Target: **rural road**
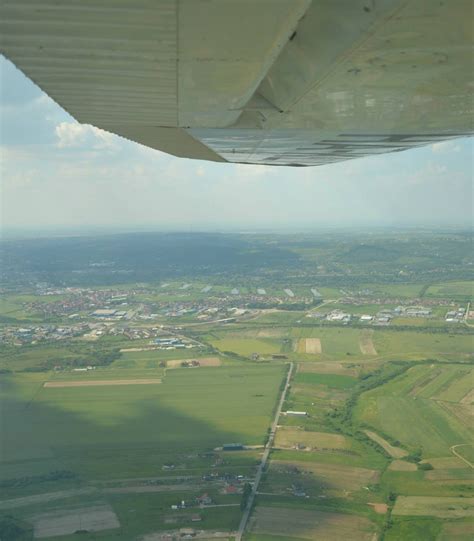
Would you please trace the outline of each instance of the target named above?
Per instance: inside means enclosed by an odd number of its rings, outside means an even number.
[[[469,315],[471,307],[471,303],[469,302],[468,302],[465,314],[463,319],[466,326],[470,327],[474,327],[474,325],[469,323]]]
[[[262,456],[262,459],[258,468],[256,476],[252,487],[252,491],[248,499],[247,504],[241,519],[237,533],[235,537],[235,541],[241,541],[251,512],[256,493],[270,453],[272,447],[279,418],[281,411],[289,386],[293,370],[294,365],[291,361],[284,388],[281,394],[277,409],[270,429],[270,434]]]

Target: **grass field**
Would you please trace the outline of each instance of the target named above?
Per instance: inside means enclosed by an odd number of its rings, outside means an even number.
[[[439,535],[441,531],[441,521],[437,520],[432,517],[423,517],[419,518],[409,517],[392,516],[392,526],[386,533],[384,539],[387,541],[440,541]]]
[[[235,337],[227,337],[211,340],[211,344],[222,352],[230,351],[247,357],[255,353],[261,355],[279,353],[281,349],[281,342],[270,339],[256,339],[241,337],[243,338]]]
[[[454,361],[462,359],[472,359],[474,355],[474,335],[455,335],[444,333],[440,334],[425,332],[397,331],[374,331],[373,339],[374,345],[379,355],[388,358],[402,357],[406,359],[424,359],[429,358],[446,359]]]
[[[312,480],[320,486],[323,486],[328,493],[343,491],[355,491],[360,489],[367,484],[376,482],[379,477],[379,472],[375,470],[364,468],[339,464],[329,464],[312,461],[294,461],[290,462],[286,461],[272,460],[271,462],[270,471],[291,475],[295,468],[305,476]]]
[[[2,416],[4,439],[3,460],[14,466],[15,459],[29,460],[33,462],[43,459],[55,460],[86,477],[135,476],[152,474],[173,455],[212,449],[228,441],[240,441],[251,444],[261,443],[268,425],[283,372],[283,367],[228,367],[170,371],[161,385],[128,385],[125,392],[123,386],[114,386],[92,387],[43,388],[48,374],[24,374],[6,377],[2,380],[3,404]],[[123,370],[110,370],[106,371],[108,379],[112,375],[123,377]],[[8,467],[6,463],[2,471],[8,476]],[[88,460],[83,460],[85,452]]]
[[[299,363],[297,368],[300,373],[335,374],[347,375],[355,377],[359,374],[360,366],[352,363],[340,363],[334,361],[332,362],[313,362],[315,363],[307,362]]]
[[[468,425],[457,415],[445,407],[445,402],[439,400],[439,396],[443,396],[453,384],[456,390],[466,385],[459,382],[464,378],[471,379],[471,371],[463,365],[431,365],[426,364],[409,369],[407,373],[384,385],[362,395],[355,411],[355,418],[366,423],[398,440],[410,450],[421,448],[424,458],[450,456],[450,448],[454,445],[472,442],[472,437]]]
[[[305,372],[298,372],[294,378],[294,383],[302,383],[316,385],[324,385],[329,388],[340,389],[348,389],[352,387],[356,384],[357,380],[351,376],[338,374],[328,374]]]
[[[474,281],[454,281],[452,282],[445,282],[431,285],[427,290],[424,297],[444,298],[463,301],[468,301],[474,299]]]

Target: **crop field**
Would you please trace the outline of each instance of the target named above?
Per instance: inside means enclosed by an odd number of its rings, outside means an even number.
[[[376,349],[375,336],[384,331],[361,330],[352,328],[336,328],[324,326],[315,326],[287,327],[286,323],[282,326],[257,328],[254,321],[251,327],[248,323],[247,328],[225,331],[219,331],[205,337],[207,342],[222,351],[231,351],[248,357],[253,352],[263,354],[284,353],[295,359],[304,360],[310,362],[316,359],[323,361],[346,361],[363,360],[368,362],[367,356],[374,356],[380,352]],[[394,351],[390,341],[386,346],[383,354],[398,354],[401,346],[394,340],[397,347]]]
[[[176,368],[181,367],[183,362],[198,361],[200,367],[216,367],[221,366],[222,362],[218,357],[199,357],[195,358],[183,359],[172,360],[166,361],[166,368]]]
[[[398,495],[391,526],[386,533],[386,539],[393,541],[400,539],[432,541],[440,535],[445,521],[467,517],[472,510],[468,501],[461,507],[472,479],[472,470],[467,463],[453,454],[453,450],[470,454],[474,447],[469,447],[471,421],[453,412],[452,408],[463,408],[462,399],[469,403],[473,375],[472,367],[466,364],[425,363],[411,367],[404,373],[360,395],[353,411],[355,426],[364,423],[361,429],[374,443],[369,446],[347,435],[332,433],[326,414],[339,407],[358,384],[358,377],[382,366],[378,359],[368,365],[361,361],[351,362],[345,361],[299,362],[287,402],[288,409],[308,411],[308,418],[283,417],[277,430],[275,446],[280,450],[272,452],[269,470],[262,487],[265,497],[257,507],[257,514],[263,506],[291,504],[292,508],[306,508],[309,503],[299,503],[292,493],[296,485],[324,513],[331,499],[338,502],[335,509],[348,504],[356,506],[359,517],[363,506],[384,514],[388,505],[379,500],[382,494],[391,493]],[[257,541],[260,535],[278,539],[278,532],[251,530]],[[418,463],[407,455],[418,450],[426,460]],[[424,511],[429,505],[423,498],[434,498],[432,511]],[[421,524],[428,515],[433,518],[428,526]],[[468,541],[461,528],[458,541]],[[390,459],[380,457],[382,448]]]
[[[292,448],[299,445],[303,445],[307,448],[347,449],[350,445],[345,437],[341,435],[328,433],[307,431],[292,427],[280,427],[277,432],[275,442],[275,447]]]
[[[474,537],[474,522],[470,519],[466,521],[447,522],[443,524],[440,534],[438,538],[439,541],[471,541]]]
[[[466,464],[462,460],[455,456],[450,457],[436,458],[432,458],[428,461],[435,470],[440,469],[462,469],[466,468]]]
[[[321,340],[318,338],[308,338],[304,339],[299,339],[296,345],[295,350],[300,353],[315,354],[321,354],[322,352]]]
[[[471,371],[463,365],[451,365],[426,364],[412,368],[398,378],[378,388],[363,394],[356,409],[356,418],[369,424],[383,433],[388,434],[413,450],[422,447],[424,457],[442,457],[451,455],[450,448],[455,445],[471,443],[472,437],[467,424],[445,407],[446,403],[440,399],[453,385],[455,390],[461,388],[464,393],[465,383],[460,380],[471,379]],[[417,419],[410,423],[409,419]]]
[[[270,473],[290,474],[295,471],[295,468],[305,477],[310,481],[317,482],[319,486],[324,486],[328,492],[353,491],[359,490],[364,486],[370,483],[375,483],[379,478],[379,471],[364,468],[339,464],[324,464],[312,461],[295,461],[291,462],[275,460],[271,460]]]
[[[388,470],[393,471],[401,471],[406,472],[408,471],[411,472],[419,470],[416,463],[408,462],[404,460],[393,460],[389,466]]]
[[[71,509],[40,514],[33,517],[34,533],[35,538],[55,537],[74,533],[79,530],[86,530],[92,532],[119,528],[120,526],[118,519],[111,507],[106,505],[92,507]]]
[[[287,539],[293,537],[300,539],[316,540],[323,539],[350,539],[354,541],[372,541],[374,537],[375,527],[367,518],[346,514],[325,512],[321,511],[279,507],[262,507],[257,509],[249,528],[250,533],[274,535],[281,539]]]
[[[359,347],[359,338],[360,330],[348,328],[343,329],[337,328],[313,327],[302,327],[291,329],[291,335],[295,340],[308,339],[319,339],[321,346],[321,354],[320,356],[322,360],[329,359],[341,360],[341,358],[362,357]],[[314,360],[314,357],[308,356],[308,360]]]
[[[472,517],[474,512],[474,498],[439,497],[431,496],[399,496],[393,510],[393,515],[426,516],[433,516],[441,518],[455,518]]]

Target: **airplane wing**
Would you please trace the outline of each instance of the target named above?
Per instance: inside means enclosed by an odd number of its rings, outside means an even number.
[[[227,162],[300,166],[318,165],[370,155],[403,150],[472,133],[473,50],[472,0],[34,0],[0,0],[0,51],[78,121],[91,124],[147,146],[181,157]]]

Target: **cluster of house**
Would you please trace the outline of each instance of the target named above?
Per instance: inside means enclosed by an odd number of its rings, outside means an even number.
[[[446,312],[445,321],[449,323],[459,323],[463,321],[466,315],[466,311],[465,309],[460,307],[456,310]]]
[[[60,316],[79,317],[78,312],[87,312],[93,309],[97,310],[106,309],[110,306],[119,304],[126,307],[128,298],[136,293],[134,290],[122,291],[113,289],[99,290],[94,290],[86,288],[69,287],[67,288],[54,288],[38,286],[36,292],[39,296],[61,296],[62,298],[51,299],[51,302],[45,302],[42,300],[35,300],[23,304],[26,310],[36,312],[40,312],[47,316]],[[101,308],[105,305],[107,308]]]
[[[327,314],[326,319],[327,320],[332,322],[336,322],[346,324],[350,322],[352,318],[352,315],[341,310],[333,310]]]
[[[114,336],[124,336],[131,340],[148,339],[154,338],[156,336],[161,332],[161,329],[157,327],[150,328],[148,327],[127,327],[113,327],[108,329],[108,334]]]
[[[18,327],[10,326],[0,329],[0,343],[7,343],[18,346],[30,344],[35,344],[44,341],[57,341],[64,340],[82,335],[89,330],[88,324],[77,324],[79,325],[67,326],[43,325],[26,326]]]
[[[181,500],[180,502],[171,505],[171,509],[176,510],[184,509],[198,506],[203,507],[207,505],[211,505],[213,502],[212,498],[209,497],[207,493],[197,497],[193,500],[189,501]]]
[[[127,311],[123,310],[112,309],[106,308],[102,308],[96,310],[90,314],[92,317],[97,318],[102,320],[115,321],[125,319],[127,319]]]
[[[205,532],[202,530],[195,530],[194,528],[186,527],[182,527],[176,532],[166,532],[162,534],[155,538],[160,541],[177,541],[193,539],[198,536],[202,539],[201,535]],[[201,518],[199,514],[195,514],[190,517],[192,522],[200,522]]]
[[[176,337],[170,336],[172,337],[159,337],[154,339],[152,344],[158,347],[156,349],[164,350],[185,349],[189,349],[195,347],[189,341]]]
[[[354,320],[364,324],[371,324],[379,326],[389,325],[392,319],[396,317],[419,318],[427,318],[432,317],[432,309],[422,306],[405,306],[401,305],[394,308],[381,310],[374,315],[364,314],[356,316],[339,309],[332,310],[328,313],[315,311],[307,314],[307,317],[326,320],[332,322],[347,324]]]
[[[203,508],[207,506],[213,505],[215,503],[212,497],[206,492],[190,500],[182,500],[179,502],[171,505],[171,509],[175,510],[188,509],[186,508],[198,507]],[[237,484],[231,483],[225,483],[224,487],[220,491],[221,494],[230,495],[241,494],[243,491],[242,487]]]

